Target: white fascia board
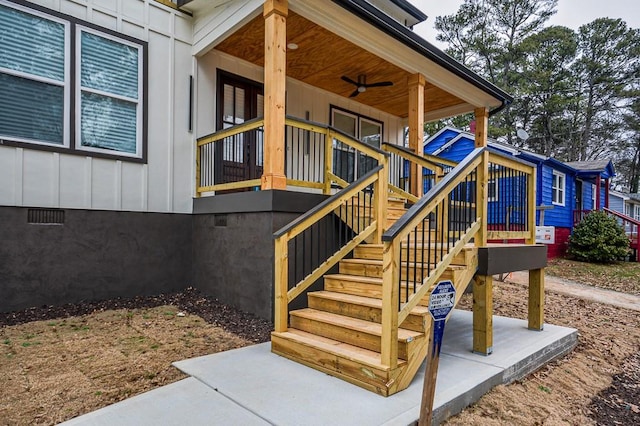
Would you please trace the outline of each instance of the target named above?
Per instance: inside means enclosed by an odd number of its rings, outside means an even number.
[[[192,49],[193,56],[202,56],[212,49],[218,44],[257,16],[263,13],[264,0],[236,0],[220,4],[216,6],[207,8],[203,11],[194,15],[195,20],[194,25],[194,41]]]

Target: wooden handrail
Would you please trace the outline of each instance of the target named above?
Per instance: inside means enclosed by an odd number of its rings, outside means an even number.
[[[197,139],[197,147],[211,143],[216,142],[225,138],[231,136],[251,130],[264,126],[264,118],[261,117],[250,120],[244,122],[244,123],[230,127],[226,129],[220,130],[205,136]]]
[[[381,234],[381,226],[386,216],[386,209],[381,204],[386,205],[386,162],[382,163],[339,192],[330,197],[309,211],[274,233],[275,247],[275,269],[274,273],[275,285],[275,311],[274,326],[276,331],[287,331],[288,307],[290,302],[305,291],[318,279],[367,238],[372,235]],[[288,290],[288,242],[324,218],[372,184],[374,184],[374,200],[372,209],[375,214],[368,226],[319,265],[292,288]],[[380,193],[384,194],[382,200]]]
[[[399,219],[387,230],[383,236],[383,241],[392,241],[397,238],[401,238],[407,235],[413,227],[417,225],[427,213],[421,214],[425,209],[429,211],[442,200],[446,198],[451,190],[458,184],[465,179],[469,171],[475,169],[481,160],[479,156],[483,153],[483,148],[476,148],[446,176],[430,190]]]
[[[289,239],[293,238],[309,226],[317,222],[319,218],[333,211],[338,206],[358,192],[372,183],[377,179],[377,173],[384,167],[380,165],[375,168],[352,183],[345,189],[335,194],[280,229],[273,234],[275,239],[285,236]]]
[[[640,227],[640,221],[637,220],[631,217],[605,207],[604,209],[602,210],[609,214],[613,215],[623,220],[639,227]]]
[[[454,161],[439,157],[427,154],[420,156],[409,150],[398,145],[391,144],[387,142],[383,142],[382,145],[383,149],[401,156],[409,160],[418,164],[424,168],[431,169],[438,167],[446,166],[455,167],[458,163]]]
[[[329,138],[333,138],[362,152],[374,158],[379,159],[382,157],[387,157],[388,153],[383,150],[367,144],[331,126],[304,120],[295,117],[287,116],[285,123],[288,125],[302,129],[320,133],[325,133]]]

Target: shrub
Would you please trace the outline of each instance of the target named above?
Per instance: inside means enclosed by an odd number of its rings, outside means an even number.
[[[572,234],[569,239],[569,245],[568,254],[577,260],[582,261],[598,263],[612,263],[616,261],[624,259],[629,253],[629,239],[622,228],[613,217],[608,216],[605,212],[599,211],[593,211],[584,217],[584,218],[574,229]]]

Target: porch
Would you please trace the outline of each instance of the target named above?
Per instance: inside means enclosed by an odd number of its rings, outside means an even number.
[[[194,208],[207,204],[220,206],[230,199],[259,199],[249,194],[286,192],[305,204],[311,195],[324,199],[274,233],[275,245],[263,258],[273,256],[273,351],[382,395],[389,396],[408,387],[427,354],[432,322],[425,307],[431,290],[438,281],[450,280],[457,290],[454,305],[474,278],[473,351],[487,355],[492,352],[492,272],[478,272],[480,252],[493,250],[487,240],[524,240],[519,265],[531,271],[529,329],[543,329],[544,256],[532,255],[545,249],[535,245],[535,166],[487,149],[487,130],[490,111],[496,112],[509,102],[511,97],[413,37],[411,31],[363,1],[303,2],[266,1],[258,17],[252,12],[203,56],[198,65],[203,75],[216,76],[216,102],[217,130],[197,139]],[[476,117],[475,150],[459,163],[422,154],[423,122],[470,112]],[[263,78],[264,85],[230,73],[234,63]],[[510,193],[508,197],[489,196],[492,185]],[[409,129],[405,148],[404,126]],[[214,71],[210,65],[225,66]]]

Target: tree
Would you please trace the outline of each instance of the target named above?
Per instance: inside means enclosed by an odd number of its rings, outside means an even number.
[[[530,130],[531,137],[527,142],[527,148],[542,154],[557,156],[562,155],[562,150],[574,121],[574,115],[570,113],[576,82],[568,67],[575,59],[577,47],[577,37],[573,30],[559,26],[546,28],[524,40],[519,47],[523,57],[520,73],[520,102],[514,108],[519,126]]]
[[[634,55],[639,43],[638,31],[628,28],[625,22],[620,19],[600,18],[580,27],[578,37],[578,57],[572,69],[579,78],[582,95],[579,107],[582,111],[581,134],[575,145],[571,147],[569,160],[585,160],[596,159],[604,154],[610,154],[609,141],[621,136],[625,108],[629,105],[628,93],[629,83],[637,69],[638,58]]]
[[[548,19],[555,13],[558,0],[465,0],[456,14],[436,18],[435,28],[439,31],[437,39],[449,44],[446,52],[497,85],[515,94],[518,103],[518,90],[520,77],[517,65],[521,57],[520,45],[523,40],[541,30]],[[509,143],[515,140],[515,125],[517,115],[512,112],[517,109],[512,107],[493,119],[489,131],[491,136],[496,137],[503,136]]]

